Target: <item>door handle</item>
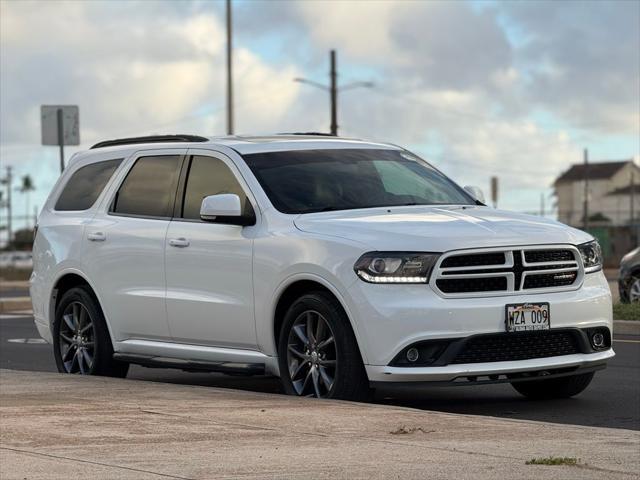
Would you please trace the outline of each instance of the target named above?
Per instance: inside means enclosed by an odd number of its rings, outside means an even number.
[[[174,247],[181,248],[189,247],[190,243],[187,239],[181,237],[182,238],[169,239],[169,245]]]
[[[103,232],[95,232],[93,233],[88,233],[87,237],[89,241],[97,242],[101,242],[106,240],[106,234]]]

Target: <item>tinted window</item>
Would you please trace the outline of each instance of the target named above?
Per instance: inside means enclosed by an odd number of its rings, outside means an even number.
[[[232,172],[225,163],[218,159],[205,156],[194,156],[189,171],[186,186],[183,208],[183,218],[190,219],[200,219],[200,209],[203,198],[210,195],[229,193],[237,194],[240,198],[243,210],[244,212],[248,201],[245,194]]]
[[[170,217],[172,214],[179,172],[181,157],[177,155],[165,156],[144,157],[137,160],[117,193],[112,210],[116,213],[156,217]]]
[[[82,167],[72,174],[56,203],[55,210],[62,211],[84,210],[88,209],[93,205],[115,171],[123,159],[112,160],[99,162]]]
[[[388,206],[454,204],[474,204],[473,199],[458,186],[424,161],[404,151],[364,149],[332,149],[328,150],[305,150],[261,153],[244,155],[244,159],[277,209],[285,213],[308,213],[312,212]]]

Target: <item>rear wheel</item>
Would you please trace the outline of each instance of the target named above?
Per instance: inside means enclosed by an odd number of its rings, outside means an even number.
[[[369,384],[356,340],[347,317],[342,308],[335,298],[325,292],[315,292],[302,296],[292,304],[285,316],[279,339],[279,364],[282,381],[287,394],[300,396],[354,400],[366,400],[369,392]]]
[[[521,394],[532,399],[543,399],[568,398],[577,395],[586,389],[594,377],[594,372],[577,375],[562,377],[544,380],[538,380],[512,383],[513,388]]]
[[[634,276],[631,280],[627,297],[630,304],[631,303],[640,302],[640,277]]]
[[[119,377],[125,377],[127,373],[129,364],[113,360],[113,349],[111,341],[101,309],[91,292],[85,287],[77,287],[69,290],[63,295],[57,308],[53,327],[54,353],[58,371],[62,373]]]

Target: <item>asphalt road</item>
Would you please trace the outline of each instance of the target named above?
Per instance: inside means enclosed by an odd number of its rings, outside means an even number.
[[[617,354],[606,370],[598,372],[593,382],[585,392],[572,399],[548,401],[530,401],[516,393],[508,384],[477,386],[434,387],[415,390],[392,388],[379,389],[373,402],[437,411],[571,424],[640,430],[640,337],[625,336],[614,339],[614,347]],[[52,349],[49,345],[41,343],[31,317],[26,315],[20,316],[0,315],[0,367],[21,370],[55,371]],[[240,389],[276,393],[282,393],[278,379],[266,377],[242,377],[208,373],[189,373],[176,370],[156,369],[133,366],[127,378],[153,381]]]

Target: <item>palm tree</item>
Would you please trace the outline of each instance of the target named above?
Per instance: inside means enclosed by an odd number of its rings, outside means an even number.
[[[30,219],[30,193],[36,189],[31,176],[28,174],[22,177],[22,184],[19,190],[22,193],[27,195],[26,200],[26,213],[25,218],[27,222],[27,226],[30,226],[29,217]]]

